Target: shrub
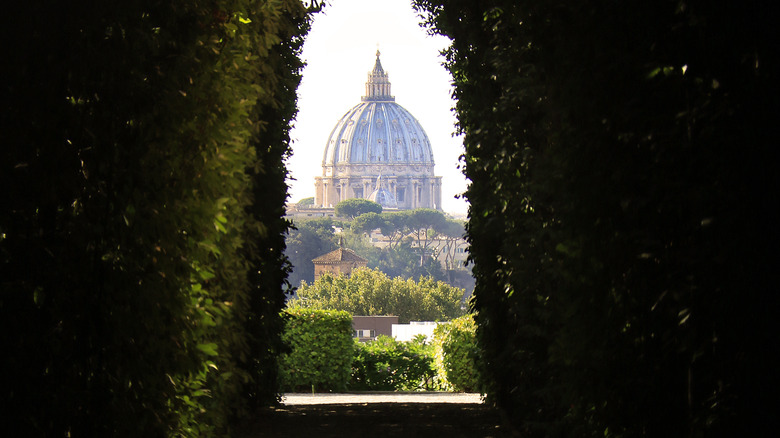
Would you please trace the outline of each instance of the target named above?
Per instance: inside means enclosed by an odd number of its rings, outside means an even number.
[[[472,315],[466,315],[446,324],[439,324],[434,331],[434,338],[436,365],[439,375],[443,377],[447,385],[456,391],[471,392],[479,389],[478,378],[476,332],[476,325]]]
[[[353,355],[352,322],[351,316],[347,312],[297,308],[284,310],[285,326],[283,340],[290,350],[281,356],[279,372],[282,391],[345,391],[349,378]]]
[[[355,355],[352,366],[352,378],[348,387],[352,390],[379,390],[392,391],[403,390],[407,391],[436,389],[436,373],[434,365],[433,345],[425,343],[425,336],[419,336],[409,342],[401,342],[386,336],[380,336],[374,341],[363,343],[356,343]]]

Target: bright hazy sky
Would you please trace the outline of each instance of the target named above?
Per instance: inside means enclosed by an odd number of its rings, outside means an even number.
[[[435,175],[443,177],[442,202],[444,211],[455,214],[465,214],[467,207],[465,200],[453,197],[466,190],[466,180],[458,168],[458,159],[463,150],[461,137],[453,137],[455,117],[451,109],[454,105],[451,95],[451,76],[441,64],[443,59],[438,52],[449,44],[448,38],[429,36],[418,24],[419,20],[410,5],[410,0],[332,0],[323,13],[317,14],[303,49],[303,58],[307,63],[298,92],[300,109],[291,135],[293,142],[293,154],[287,163],[294,181],[289,181],[292,203],[314,195],[314,177],[322,174],[322,160],[325,146],[331,131],[340,118],[350,109],[359,103],[364,94],[367,74],[374,66],[377,47],[381,53],[382,66],[389,76],[396,102],[405,108],[420,121],[432,144],[435,162]]]

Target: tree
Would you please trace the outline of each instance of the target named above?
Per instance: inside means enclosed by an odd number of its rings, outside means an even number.
[[[309,207],[313,205],[314,203],[314,197],[308,197],[302,199],[298,201],[297,205],[300,207]]]
[[[321,219],[301,220],[296,221],[294,228],[289,231],[286,240],[286,247],[285,254],[288,258],[292,266],[292,270],[289,276],[289,281],[292,286],[296,287],[303,281],[310,283],[314,281],[314,270],[313,259],[336,249],[337,245],[332,219],[327,218],[319,218]]]
[[[369,267],[376,267],[391,277],[417,278],[421,276],[429,276],[437,280],[444,280],[445,276],[437,256],[448,246],[435,246],[445,236],[439,232],[452,231],[445,216],[439,211],[427,209],[416,209],[418,210],[381,213],[367,213],[354,218],[350,224],[350,231],[356,236],[364,235],[364,239],[373,231],[379,229],[382,235],[389,238],[388,246],[377,251],[357,252],[369,260]]]
[[[465,230],[464,223],[458,220],[448,219],[437,231],[436,237],[444,242],[444,244],[433,249],[435,258],[439,259],[443,257],[445,270],[450,271],[456,269],[456,263],[455,259],[458,248],[457,244],[462,241],[465,235]]]
[[[445,281],[445,276],[440,262],[431,256],[421,257],[418,248],[414,247],[410,241],[406,241],[397,246],[384,248],[372,254],[373,258],[369,259],[369,267],[375,267],[383,272],[388,276],[392,278],[399,277],[407,279],[410,278],[428,277],[438,281]]]
[[[375,230],[388,227],[385,216],[379,213],[374,212],[370,212],[359,215],[350,222],[350,227],[353,232],[359,234],[369,234]]]
[[[335,206],[334,211],[335,215],[339,217],[344,217],[352,219],[366,213],[373,213],[380,214],[383,210],[381,205],[373,201],[367,199],[357,198],[351,198],[340,202]]]
[[[312,284],[303,284],[298,291],[298,298],[288,303],[292,308],[298,307],[346,311],[353,315],[391,315],[398,316],[401,323],[407,323],[411,320],[430,321],[449,320],[464,314],[462,303],[463,290],[449,286],[445,283],[427,278],[422,278],[417,282],[411,279],[406,280],[399,278],[390,279],[380,271],[361,268],[354,270],[349,277],[335,277],[327,273]]]
[[[430,209],[420,208],[420,209],[383,213],[367,213],[357,217],[351,222],[352,232],[368,234],[375,230],[379,229],[383,236],[389,238],[389,245],[391,249],[397,248],[405,241],[419,254],[421,266],[427,258],[434,257],[440,249],[433,247],[435,241],[448,233],[456,233],[442,212]]]

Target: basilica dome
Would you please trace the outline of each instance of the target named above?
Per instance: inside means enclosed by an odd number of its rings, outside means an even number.
[[[368,74],[366,85],[366,94],[359,103],[348,111],[339,119],[328,138],[322,161],[322,176],[315,178],[315,206],[330,207],[345,199],[379,197],[384,207],[404,209],[427,207],[441,210],[441,177],[434,176],[434,159],[430,141],[419,121],[408,111],[396,102],[392,95],[388,74],[383,70],[378,50],[374,67]]]
[[[388,76],[383,70],[378,53],[374,69],[370,72],[366,87],[366,95],[362,97],[361,102],[348,111],[336,124],[329,137],[323,159],[323,166],[329,167],[344,164],[413,164],[434,165],[434,160],[430,142],[422,126],[412,114],[396,102],[390,91]]]

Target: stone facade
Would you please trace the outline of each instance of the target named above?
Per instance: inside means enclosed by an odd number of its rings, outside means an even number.
[[[352,250],[345,248],[340,248],[331,252],[318,257],[312,260],[315,269],[314,276],[315,281],[321,277],[326,271],[336,276],[342,275],[349,276],[353,270],[359,268],[367,266],[367,260],[359,256]]]

